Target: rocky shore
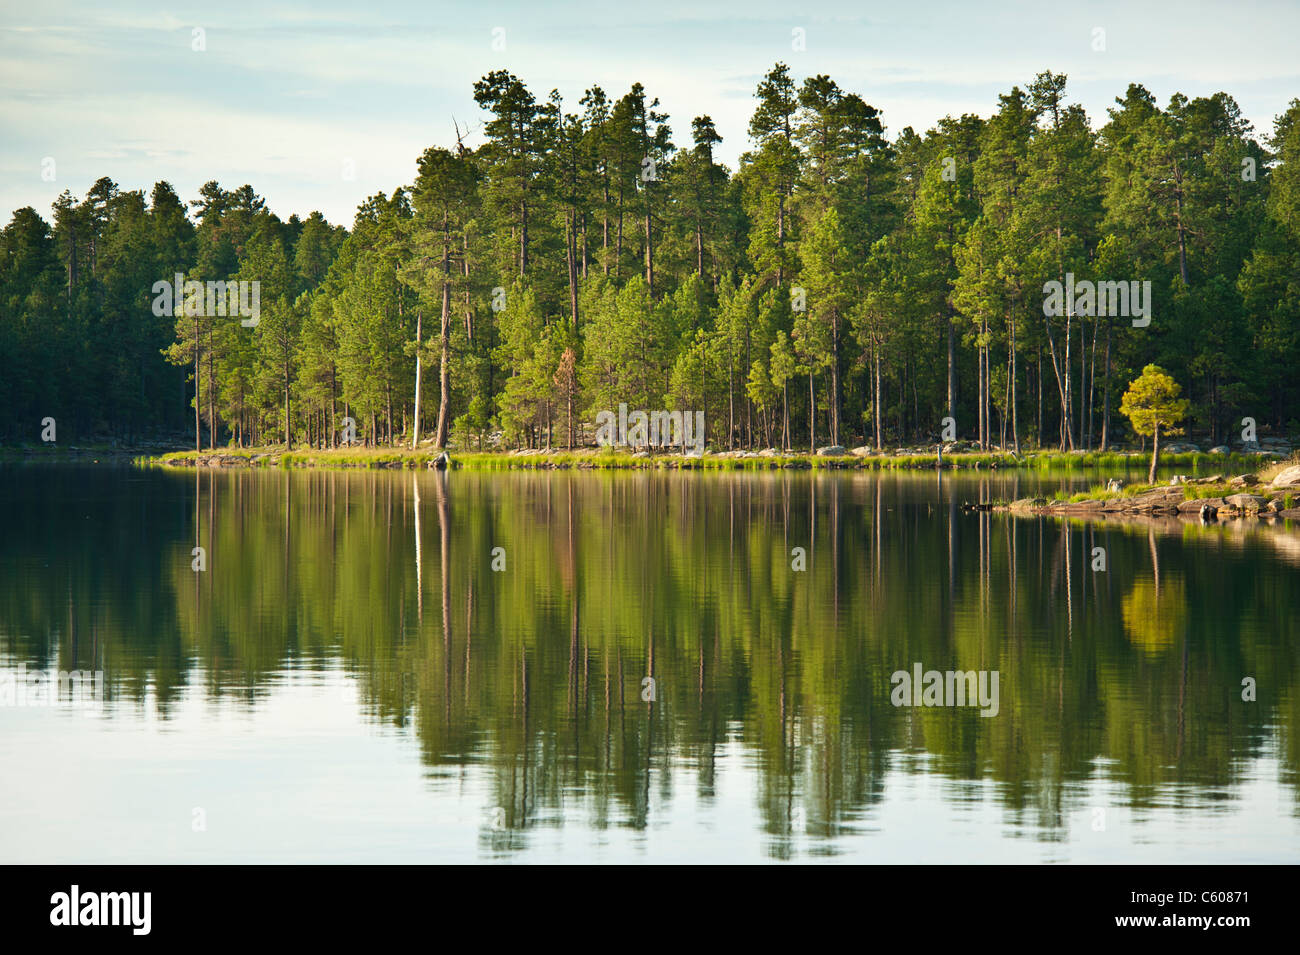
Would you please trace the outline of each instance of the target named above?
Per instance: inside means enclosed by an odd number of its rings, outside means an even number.
[[[1005,503],[982,505],[980,509],[1026,514],[1047,515],[1100,520],[1124,520],[1158,518],[1173,518],[1195,523],[1242,520],[1300,520],[1300,465],[1289,465],[1269,476],[1245,474],[1229,478],[1219,475],[1201,478],[1173,477],[1168,485],[1125,487],[1112,480],[1104,490],[1064,500],[1027,498]]]

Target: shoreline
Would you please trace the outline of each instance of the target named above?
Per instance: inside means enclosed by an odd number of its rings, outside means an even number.
[[[1067,499],[1026,498],[1015,501],[974,505],[975,509],[1027,516],[1054,516],[1099,521],[1136,521],[1173,520],[1183,524],[1209,525],[1252,520],[1270,524],[1276,521],[1300,520],[1300,464],[1284,464],[1277,468],[1267,468],[1262,474],[1248,473],[1229,478],[1221,474],[1208,477],[1175,476],[1167,485],[1138,485],[1094,490],[1074,495]]]
[[[940,458],[934,451],[909,448],[886,450],[823,448],[816,453],[768,450],[707,451],[700,455],[586,448],[575,450],[468,451],[392,448],[285,449],[280,447],[178,451],[162,453],[98,452],[99,456],[128,457],[137,465],[172,468],[235,469],[270,468],[317,469],[447,469],[479,471],[520,470],[630,470],[653,469],[693,471],[710,470],[939,470]],[[1022,452],[965,450],[944,451],[940,464],[945,471],[1146,470],[1150,454],[1130,451],[1034,451]],[[1183,468],[1197,474],[1206,469],[1250,471],[1278,460],[1258,454],[1185,452],[1163,456],[1162,467]],[[38,452],[25,457],[29,460],[44,457]]]

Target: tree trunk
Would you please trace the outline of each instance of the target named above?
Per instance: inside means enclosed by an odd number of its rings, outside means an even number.
[[[646,202],[644,223],[646,247],[645,260],[646,282],[652,299],[654,294],[654,274],[652,228],[652,211],[650,197],[650,185],[648,181],[645,185]]]
[[[782,432],[783,438],[782,450],[787,451],[790,449],[789,428],[788,380],[782,382],[783,410],[783,428]]]
[[[578,271],[576,241],[576,213],[571,209],[566,217],[566,249],[569,283],[572,326],[573,332],[576,338],[578,327]]]
[[[450,281],[444,281],[440,328],[439,408],[435,440],[435,447],[439,450],[445,448],[448,437],[449,427],[450,392],[450,364],[449,347],[451,311],[450,290]]]
[[[873,341],[872,348],[873,374],[873,409],[875,440],[877,452],[883,449],[880,379],[880,366],[879,343]]]
[[[285,441],[287,450],[292,450],[291,425],[291,406],[290,373],[289,357],[286,350],[283,367],[285,384],[284,395],[285,421]]]
[[[1154,484],[1156,480],[1156,475],[1159,459],[1159,424],[1157,423],[1154,429],[1153,438],[1153,449],[1148,478],[1148,484]]]
[[[1009,407],[1011,418],[1012,439],[1015,452],[1019,455],[1020,445],[1018,430],[1017,397],[1017,373],[1015,327],[1014,316],[1009,322],[1009,344],[1010,360],[1009,383]]]
[[[618,198],[616,230],[615,260],[614,265],[615,281],[618,282],[621,276],[621,266],[623,235],[623,209],[624,189],[620,183]]]
[[[952,320],[951,311],[946,318],[947,360],[947,412],[955,421],[956,381],[955,329]]]
[[[815,405],[814,374],[810,369],[808,378],[809,382],[809,397],[810,401],[809,414],[809,426],[810,454],[815,454]]]
[[[416,450],[420,438],[421,422],[422,363],[421,359],[422,333],[422,307],[417,312],[417,328],[415,344],[415,378],[411,449]]]
[[[200,333],[198,317],[196,315],[194,331],[194,373],[195,395],[194,399],[195,417],[195,437],[196,455],[201,453],[201,442],[200,421],[201,411],[200,388],[201,372],[200,349]]]
[[[783,251],[784,247],[784,204],[785,198],[782,192],[778,197],[777,236],[778,261],[777,268],[777,286],[782,287],[784,279],[784,273],[783,269],[784,261]]]
[[[209,434],[209,450],[215,450],[216,428],[215,395],[216,390],[215,385],[214,353],[215,349],[213,340],[214,328],[210,322],[209,331],[208,365],[209,379],[208,402]]]
[[[1104,384],[1103,415],[1100,450],[1104,453],[1108,450],[1109,432],[1111,363],[1111,338],[1112,324],[1108,319],[1104,365]]]
[[[840,385],[839,375],[840,355],[839,328],[839,318],[837,314],[832,316],[831,381],[830,407],[831,411],[830,419],[831,439],[831,445],[839,445],[839,407]]]

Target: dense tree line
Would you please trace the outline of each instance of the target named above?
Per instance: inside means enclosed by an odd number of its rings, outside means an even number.
[[[1145,87],[1133,83],[1099,127],[1067,97],[1065,77],[1047,72],[1001,96],[994,115],[947,118],[922,136],[909,127],[889,139],[878,110],[824,74],[799,81],[779,63],[758,84],[746,151],[733,172],[714,157],[721,138],[710,116],[694,117],[686,144],[640,83],[617,99],[593,85],[571,110],[556,92],[541,100],[515,75],[497,70],[473,85],[484,116],[481,146],[430,147],[419,159],[415,182],[362,203],[350,233],[317,215],[281,222],[248,185],[229,192],[210,182],[188,209],[166,182],[146,197],[102,178],[80,203],[65,192],[50,224],[25,207],[0,235],[0,397],[7,410],[0,434],[33,441],[43,415],[57,417],[62,434],[114,433],[128,438],[192,427],[206,444],[338,443],[346,415],[365,444],[454,440],[476,446],[498,428],[510,445],[557,446],[590,440],[595,411],[618,408],[704,410],[711,448],[932,441],[950,415],[960,435],[987,446],[1104,449],[1124,437],[1118,396],[1146,364],[1157,363],[1185,387],[1194,431],[1224,443],[1245,415],[1265,429],[1300,430],[1300,99],[1261,141],[1229,95],[1173,96],[1163,109]],[[255,329],[227,317],[152,314],[152,284],[180,272],[190,279],[260,281],[261,318]],[[1044,314],[1044,284],[1073,281],[1152,283],[1148,327],[1068,303],[1058,316]]]

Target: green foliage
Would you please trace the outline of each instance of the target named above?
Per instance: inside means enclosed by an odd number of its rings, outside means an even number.
[[[1172,435],[1182,434],[1180,423],[1186,418],[1189,408],[1189,401],[1179,397],[1182,387],[1156,365],[1147,365],[1140,377],[1132,382],[1122,398],[1120,411],[1129,418],[1135,431],[1143,436]]]
[[[548,446],[573,423],[575,444],[592,441],[595,410],[671,408],[702,411],[715,449],[865,444],[933,449],[948,417],[983,452],[1037,447],[1104,455],[1149,432],[1122,426],[1118,386],[1156,363],[1185,388],[1187,426],[1223,444],[1248,415],[1265,435],[1295,431],[1300,403],[1300,100],[1293,102],[1262,145],[1230,96],[1172,97],[1163,109],[1145,88],[1131,84],[1099,127],[1069,97],[1065,76],[1046,71],[1000,96],[993,115],[946,117],[924,133],[907,128],[888,140],[880,111],[824,74],[799,78],[778,62],[757,83],[748,146],[734,171],[716,161],[721,134],[707,114],[690,121],[690,145],[679,149],[657,99],[638,82],[618,96],[592,85],[574,105],[555,92],[540,100],[517,75],[498,69],[472,85],[484,115],[481,145],[433,145],[417,158],[415,181],[363,201],[349,232],[314,213],[281,221],[251,187],[205,183],[188,209],[166,182],[146,196],[101,178],[80,201],[65,192],[47,224],[33,209],[17,210],[0,238],[0,439],[33,440],[45,415],[58,419],[60,440],[194,434],[194,445],[336,447],[350,418],[361,445]],[[180,274],[185,281],[259,281],[262,319],[255,329],[218,315],[153,314],[151,287]],[[1076,280],[1151,282],[1152,325],[1136,329],[1122,316],[1043,312],[1045,282]]]

